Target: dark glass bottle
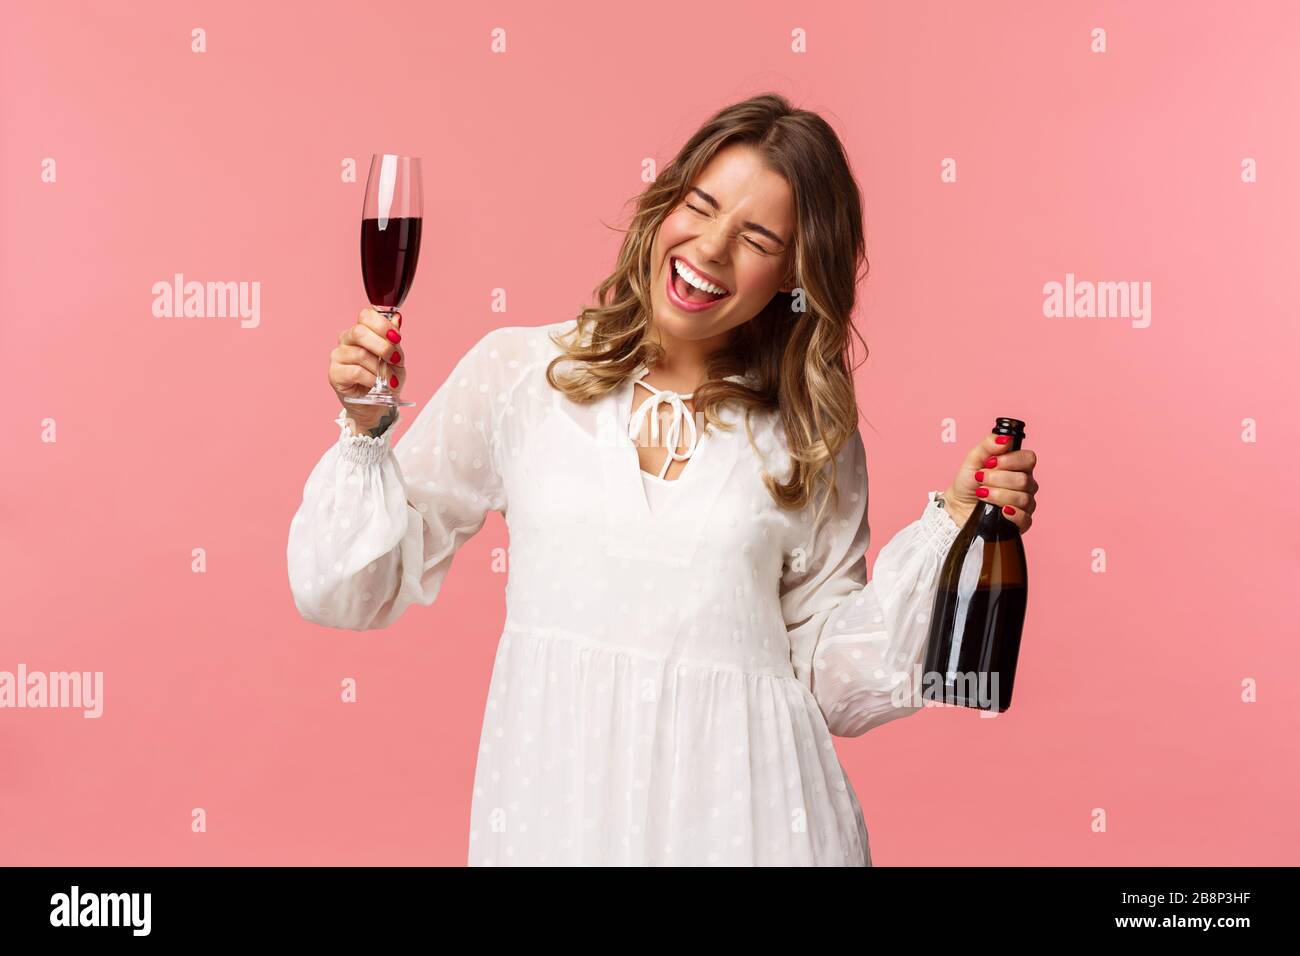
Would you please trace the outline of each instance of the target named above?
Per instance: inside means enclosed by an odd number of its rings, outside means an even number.
[[[955,537],[941,570],[930,626],[922,688],[923,697],[956,705],[1001,712],[1010,707],[1027,599],[1027,567],[1020,531],[996,504],[980,502]],[[1012,437],[1005,450],[1018,451],[1024,436],[1024,422],[1010,418],[998,418],[992,432]]]

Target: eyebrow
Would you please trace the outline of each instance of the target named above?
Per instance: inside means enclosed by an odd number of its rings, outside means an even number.
[[[763,226],[753,222],[746,221],[742,223],[743,227],[757,232],[771,239],[783,247],[787,244],[780,236]],[[690,192],[696,193],[712,206],[716,210],[720,210],[720,205],[716,199],[698,187],[691,187]]]

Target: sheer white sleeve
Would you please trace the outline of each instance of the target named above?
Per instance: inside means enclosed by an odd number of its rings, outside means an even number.
[[[924,663],[929,621],[943,560],[960,529],[944,509],[936,505],[933,490],[920,517],[900,530],[880,551],[868,581],[865,556],[870,544],[865,449],[856,432],[837,458],[840,503],[785,570],[782,579],[782,608],[790,637],[792,662],[796,677],[812,692],[833,735],[851,737],[920,709],[911,702],[912,676]]]
[[[303,619],[327,626],[357,630],[381,629],[395,622],[413,602],[427,606],[435,600],[457,549],[482,527],[490,510],[505,512],[506,501],[501,472],[500,417],[508,400],[506,378],[512,365],[497,347],[503,328],[483,336],[462,358],[395,445],[389,448],[396,423],[378,438],[353,434],[343,411],[337,420],[341,433],[313,469],[305,485],[302,503],[291,522],[287,550],[289,579],[295,603]]]

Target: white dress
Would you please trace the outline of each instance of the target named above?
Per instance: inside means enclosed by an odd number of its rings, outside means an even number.
[[[795,514],[778,508],[760,480],[763,467],[780,479],[790,474],[784,436],[774,412],[752,415],[756,454],[737,408],[723,413],[735,430],[704,429],[680,477],[651,489],[628,431],[634,391],[631,379],[591,405],[579,405],[548,386],[545,366],[559,351],[548,334],[573,328],[573,319],[545,326],[496,328],[471,348],[392,448],[388,437],[353,436],[340,413],[340,435],[313,468],[289,531],[287,557],[292,596],[303,619],[326,626],[363,630],[389,626],[411,605],[434,602],[458,547],[481,528],[490,509],[504,513],[510,538],[506,617],[489,686],[473,790],[468,861],[469,865],[871,865],[868,835],[856,794],[837,757],[831,735],[852,736],[918,710],[890,693],[922,663],[939,568],[959,528],[930,492],[920,515],[883,546],[867,583],[867,477],[863,442],[856,432],[837,458],[840,506],[814,535],[814,504]]]

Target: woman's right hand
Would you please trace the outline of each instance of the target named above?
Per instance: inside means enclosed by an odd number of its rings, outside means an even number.
[[[394,395],[399,395],[405,379],[406,349],[398,346],[400,318],[396,322],[370,307],[360,311],[357,322],[339,335],[338,344],[330,353],[328,377],[331,386],[353,423],[354,433],[378,436],[396,419],[398,410],[395,406],[355,405],[344,402],[344,398],[360,396],[370,391],[377,378],[386,369],[389,376],[389,385]]]

